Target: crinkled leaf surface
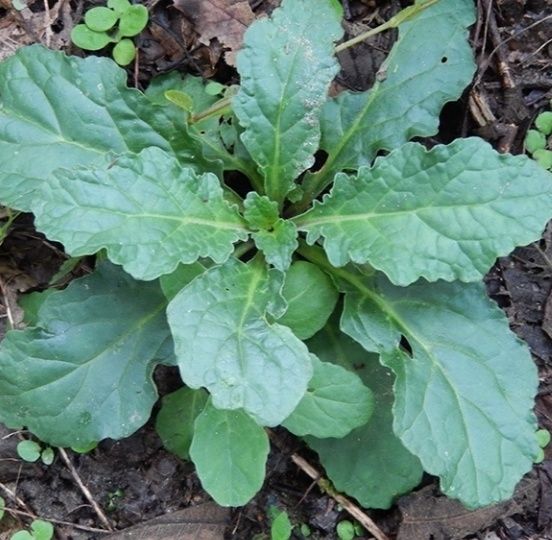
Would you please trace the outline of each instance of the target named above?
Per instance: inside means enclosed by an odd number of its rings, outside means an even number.
[[[424,10],[415,18],[400,25],[399,38],[379,73],[378,80],[370,91],[362,93],[344,92],[325,105],[321,119],[322,138],[321,147],[329,153],[324,173],[329,175],[342,169],[356,169],[362,165],[370,165],[379,149],[393,150],[415,136],[429,136],[437,132],[440,112],[446,102],[458,99],[471,80],[475,67],[467,29],[475,20],[474,3],[470,0],[441,0]]]
[[[281,271],[287,270],[291,264],[292,256],[298,245],[297,237],[298,235],[297,229],[294,223],[290,221],[279,219],[270,230],[262,230],[252,233],[252,237],[258,249],[262,251],[268,263],[272,265],[277,269]]]
[[[156,419],[155,428],[166,449],[183,459],[189,459],[189,452],[194,432],[194,423],[197,417],[205,407],[208,399],[208,394],[202,389],[193,389],[184,387],[163,397],[162,404]]]
[[[330,323],[308,343],[309,349],[325,361],[337,363],[354,371],[374,392],[374,411],[368,423],[356,429],[343,438],[321,439],[307,437],[307,442],[319,455],[321,461],[329,477],[337,489],[344,492],[358,500],[362,506],[369,508],[389,508],[396,497],[413,489],[421,481],[423,470],[418,459],[407,451],[392,429],[393,377],[390,371],[379,364],[377,356],[366,352],[361,346],[339,331],[336,325]]]
[[[310,338],[323,327],[333,311],[338,299],[338,292],[334,284],[328,275],[314,264],[304,261],[298,261],[293,263],[286,274],[282,293],[287,303],[287,310],[278,322],[292,329],[296,336],[302,339]]]
[[[372,390],[364,385],[358,376],[350,371],[338,365],[327,362],[322,362],[312,355],[312,359],[314,371],[308,386],[307,392],[293,412],[281,425],[298,436],[312,435],[321,438],[333,437],[338,438],[344,437],[354,429],[367,423],[371,416],[374,407]]]
[[[203,160],[199,143],[188,135],[185,119],[178,119],[167,114],[164,107],[153,104],[141,92],[126,87],[127,74],[110,59],[93,56],[83,59],[72,57],[35,45],[21,49],[0,64],[0,202],[14,208],[29,211],[34,190],[43,183],[51,172],[59,167],[70,168],[104,161],[106,153],[122,154],[128,152],[136,153],[153,145],[176,155],[182,163],[208,170],[213,166]]]
[[[216,408],[209,402],[195,421],[194,435],[190,450],[190,455],[203,486],[218,504],[225,506],[241,506],[248,502],[261,488],[265,475],[266,461],[269,449],[268,437],[264,429],[255,423],[253,419],[242,410],[221,410]]]
[[[370,264],[385,273],[395,284],[406,285],[422,277],[430,281],[437,279],[471,281],[480,280],[497,258],[507,254],[516,246],[526,244],[539,238],[546,223],[552,214],[552,175],[524,156],[500,155],[480,138],[458,139],[448,146],[437,146],[429,151],[417,143],[409,143],[385,157],[377,160],[373,168],[363,168],[354,176],[338,175],[330,195],[296,220],[299,229],[308,232],[307,241],[312,245],[320,236],[324,237],[324,247],[332,265],[341,266],[350,261]]]
[[[307,347],[285,326],[269,323],[266,313],[275,311],[274,301],[278,299],[281,280],[279,272],[269,271],[257,259],[248,265],[231,258],[226,264],[209,270],[195,279],[173,299],[168,308],[168,319],[175,342],[175,348],[183,381],[192,388],[206,387],[212,396],[214,406],[223,409],[243,409],[263,425],[276,426],[294,410],[305,392],[313,371]]]
[[[157,396],[151,375],[158,350],[169,334],[164,312],[166,301],[157,282],[136,282],[120,269],[106,263],[91,275],[72,282],[67,289],[50,295],[39,308],[37,327],[8,332],[0,347],[0,422],[25,424],[40,439],[57,446],[81,446],[107,438],[119,439],[130,435],[147,421]]]
[[[67,251],[76,256],[95,253],[105,247],[111,261],[124,266],[125,270],[138,279],[148,280],[173,271],[180,262],[189,264],[201,257],[209,257],[216,262],[224,262],[233,251],[233,243],[248,236],[245,223],[234,206],[224,200],[222,187],[217,177],[210,173],[199,175],[189,168],[183,168],[176,159],[158,148],[149,148],[136,155],[131,154],[119,157],[114,165],[108,167],[58,171],[40,190],[40,201],[33,205],[37,227],[49,237],[63,243]]]
[[[470,507],[484,506],[510,497],[517,482],[530,468],[538,450],[534,435],[536,424],[532,410],[538,382],[536,368],[525,345],[509,330],[508,322],[502,311],[487,298],[482,284],[437,283],[431,284],[422,281],[407,288],[394,287],[381,273],[372,279],[356,277],[348,278],[358,291],[346,293],[341,329],[369,350],[379,350],[384,364],[395,372],[394,430],[408,449],[419,457],[426,471],[440,477],[442,490]],[[382,313],[389,322],[388,341],[376,344],[372,336],[383,334]],[[398,348],[402,334],[412,350],[412,356]]]
[[[284,0],[280,8],[274,11],[271,18],[258,20],[250,26],[245,35],[243,48],[238,54],[237,66],[241,77],[241,87],[233,103],[234,110],[245,131],[242,135],[242,141],[265,175],[265,192],[271,198],[281,203],[286,195],[293,188],[295,178],[313,164],[320,136],[318,115],[326,98],[329,84],[340,68],[333,54],[334,42],[344,34],[340,24],[342,11],[338,2],[334,0],[321,0],[314,3],[308,0]]]

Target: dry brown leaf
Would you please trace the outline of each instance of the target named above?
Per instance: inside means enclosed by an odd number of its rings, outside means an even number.
[[[196,31],[199,35],[199,41],[204,44],[209,45],[211,40],[216,38],[227,50],[225,54],[225,60],[230,65],[235,65],[235,54],[242,44],[244,32],[256,17],[246,0],[174,0],[174,6],[183,13],[194,25]]]

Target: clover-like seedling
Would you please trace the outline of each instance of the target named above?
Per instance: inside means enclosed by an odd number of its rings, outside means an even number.
[[[51,447],[47,446],[44,448],[37,442],[30,440],[24,440],[17,444],[17,453],[22,460],[33,463],[40,459],[44,465],[52,465],[55,456],[54,451]]]
[[[52,540],[54,533],[54,528],[51,523],[40,519],[32,520],[30,530],[22,530],[17,532],[11,536],[10,540]]]
[[[535,120],[535,129],[530,129],[527,133],[525,140],[525,147],[527,152],[531,154],[534,159],[543,167],[548,170],[552,170],[552,152],[549,138],[552,134],[552,111],[546,111],[539,114]]]
[[[101,50],[110,44],[115,43],[111,54],[118,65],[125,66],[131,63],[136,55],[136,48],[131,38],[138,35],[145,27],[148,21],[148,11],[146,7],[139,4],[133,5],[127,0],[108,0],[107,7],[102,6],[92,8],[85,14],[84,23],[75,26],[71,33],[72,42],[82,49],[92,51]]]

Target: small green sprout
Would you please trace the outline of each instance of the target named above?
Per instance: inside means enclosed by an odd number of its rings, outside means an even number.
[[[111,53],[114,59],[120,66],[125,66],[131,63],[136,55],[136,48],[133,41],[129,38],[134,37],[142,31],[147,24],[149,15],[146,7],[140,4],[133,5],[127,0],[108,0],[107,7],[101,6],[90,9],[85,15],[83,24],[76,25],[71,32],[71,38],[74,44],[82,49],[92,51],[101,50],[111,43],[116,43]]]
[[[42,448],[40,444],[31,440],[26,440],[20,442],[17,446],[17,453],[22,460],[33,463],[40,459],[44,465],[52,465],[55,456],[54,451],[51,447]]]
[[[17,532],[11,536],[10,540],[52,540],[54,533],[54,528],[52,524],[46,521],[41,520],[37,519],[32,522],[29,530],[22,530]]]
[[[546,111],[539,114],[536,118],[534,123],[536,129],[530,129],[527,133],[525,140],[525,149],[542,167],[548,170],[552,170],[552,152],[548,138],[552,133],[552,111]]]
[[[539,451],[534,461],[536,463],[541,463],[545,459],[544,448],[547,447],[551,440],[551,435],[549,431],[545,429],[541,429],[536,432],[536,437],[539,447]]]

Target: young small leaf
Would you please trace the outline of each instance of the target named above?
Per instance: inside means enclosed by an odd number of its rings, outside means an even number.
[[[155,359],[161,345],[169,336],[164,311],[166,300],[157,282],[136,282],[118,268],[105,262],[93,274],[73,282],[64,290],[49,296],[40,309],[36,328],[8,332],[0,347],[0,422],[25,425],[39,438],[55,446],[81,446],[107,438],[122,438],[130,435],[146,422],[157,396],[151,376]]]
[[[537,162],[541,166],[546,169],[552,169],[552,151],[544,149],[539,149],[533,152],[533,157]]]
[[[510,497],[517,482],[530,469],[538,449],[535,435],[536,423],[532,410],[538,382],[536,368],[526,347],[511,333],[504,313],[487,298],[483,284],[435,283],[429,284],[423,280],[407,288],[395,287],[380,274],[374,278],[353,278],[359,285],[358,292],[346,292],[341,328],[370,351],[375,349],[371,330],[381,331],[379,310],[392,322],[388,340],[396,345],[377,346],[383,363],[395,372],[394,431],[410,451],[419,457],[426,471],[441,477],[441,488],[447,495],[459,499],[470,508],[494,503]],[[408,342],[411,353],[399,347],[401,336]]]
[[[263,428],[259,426],[242,410],[221,410],[216,408],[209,402],[197,418],[195,423],[193,440],[190,449],[190,456],[196,467],[197,473],[205,490],[210,494],[217,503],[223,506],[239,506],[248,502],[261,487],[265,476],[265,469],[269,446],[268,436]]]
[[[48,184],[43,185],[40,202],[34,205],[37,227],[51,238],[63,242],[67,251],[76,256],[95,253],[105,248],[110,259],[138,279],[149,280],[173,271],[179,263],[191,264],[201,257],[209,257],[218,263],[223,262],[232,254],[234,242],[246,239],[248,235],[245,224],[235,207],[225,201],[219,180],[212,174],[196,175],[190,168],[184,168],[170,155],[157,148],[148,148],[136,156],[132,154],[120,157],[112,167],[58,171]]]
[[[132,37],[138,35],[147,25],[149,16],[147,8],[144,5],[136,4],[129,7],[120,13],[120,19],[118,29],[121,35],[127,37]]]
[[[458,139],[447,146],[437,146],[428,151],[418,143],[410,143],[376,161],[373,168],[361,168],[356,176],[338,175],[330,195],[312,209],[295,220],[300,230],[307,231],[308,244],[314,244],[321,235],[325,238],[324,248],[333,266],[344,266],[348,261],[367,263],[384,272],[396,285],[407,285],[422,277],[430,281],[441,280],[479,281],[499,256],[507,255],[515,246],[527,244],[539,238],[546,223],[552,214],[552,176],[525,156],[500,155],[480,138]]]
[[[111,9],[112,9],[119,14],[120,14],[126,11],[130,8],[132,4],[127,0],[108,0],[107,3],[107,7]]]
[[[134,59],[136,55],[136,49],[134,44],[132,40],[128,39],[123,39],[117,43],[113,49],[112,54],[115,61],[121,66],[126,66],[131,63]]]
[[[55,454],[53,448],[49,447],[46,447],[41,453],[40,458],[43,464],[46,465],[50,465],[54,462]]]
[[[265,196],[261,196],[255,192],[249,192],[244,201],[244,217],[248,223],[254,230],[259,229],[269,229],[279,220],[278,204]]]
[[[546,111],[539,114],[535,120],[535,125],[540,132],[547,136],[552,134],[552,111]]]
[[[344,33],[340,24],[342,13],[341,6],[334,0],[320,0],[314,3],[309,0],[284,0],[280,7],[274,11],[271,18],[258,20],[250,26],[245,35],[243,48],[238,54],[237,65],[241,78],[241,87],[233,102],[234,110],[245,131],[242,136],[243,143],[265,175],[265,192],[273,200],[282,203],[287,193],[293,189],[296,177],[312,165],[320,136],[318,115],[325,100],[330,83],[340,68],[333,54],[334,43]]]
[[[282,293],[287,303],[287,309],[283,316],[278,320],[279,323],[289,327],[301,339],[307,339],[311,337],[323,327],[333,311],[338,299],[337,289],[328,275],[313,264],[303,261],[299,261],[292,264],[286,274]]]
[[[85,22],[87,27],[96,32],[104,32],[111,29],[116,23],[119,17],[115,11],[107,7],[99,6],[88,10],[85,15]]]
[[[71,39],[74,44],[84,50],[95,51],[100,50],[107,46],[112,40],[109,35],[104,32],[94,31],[84,24],[79,24],[74,27],[71,32]]]
[[[262,251],[266,259],[267,263],[272,265],[277,269],[281,271],[286,271],[290,266],[293,254],[299,245],[297,240],[298,234],[295,224],[290,221],[279,219],[274,225],[271,230],[262,230],[254,232],[251,236],[259,250]]]
[[[52,523],[42,520],[32,520],[31,526],[31,530],[33,534],[33,540],[52,540],[54,533],[54,528]]]
[[[541,132],[537,130],[529,130],[526,135],[525,142],[525,147],[528,152],[533,154],[535,152],[541,149],[546,149],[546,139],[545,135]]]
[[[311,435],[318,438],[342,438],[354,429],[367,423],[371,417],[374,406],[372,390],[364,385],[357,375],[338,365],[322,362],[315,356],[311,354],[314,370],[313,376],[308,385],[307,392],[293,412],[282,424],[286,429],[299,436]]]
[[[307,347],[285,326],[267,321],[267,313],[276,307],[272,305],[279,296],[281,281],[280,272],[270,271],[256,260],[246,264],[231,258],[225,265],[210,269],[195,279],[172,300],[167,310],[168,319],[175,342],[175,349],[182,377],[185,383],[192,388],[206,387],[211,394],[215,407],[229,409],[242,408],[263,425],[276,426],[294,410],[305,392],[313,371]]]
[[[284,511],[280,511],[274,518],[271,525],[271,540],[289,540],[293,531],[293,527],[289,519],[288,513]]]
[[[308,342],[309,349],[327,362],[333,362],[354,371],[373,389],[375,399],[373,415],[365,425],[356,429],[343,438],[317,439],[313,437],[306,437],[307,444],[316,451],[330,479],[337,489],[351,495],[367,508],[389,508],[397,496],[407,492],[420,483],[423,471],[419,460],[408,451],[394,433],[392,427],[393,377],[390,371],[380,365],[376,355],[368,353],[359,345],[340,331],[332,321],[324,329]]]
[[[189,459],[189,451],[194,432],[194,422],[206,405],[209,396],[203,389],[195,390],[188,388],[182,388],[163,397],[162,404],[156,419],[156,430],[166,449],[183,459]]]
[[[36,462],[40,457],[41,451],[41,447],[37,442],[30,440],[26,440],[18,443],[17,448],[17,452],[20,458],[28,462]]]

